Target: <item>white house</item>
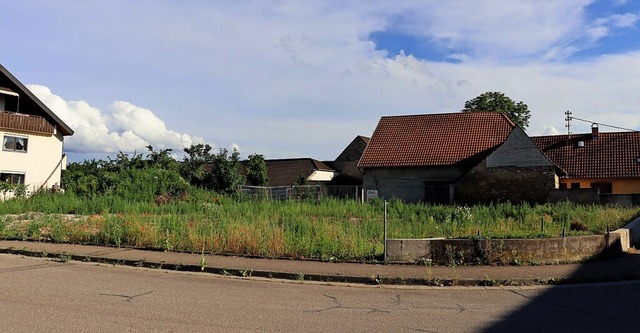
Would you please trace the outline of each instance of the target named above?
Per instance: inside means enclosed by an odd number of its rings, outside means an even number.
[[[7,182],[13,185],[22,184],[26,185],[29,193],[42,189],[47,189],[60,184],[61,172],[66,166],[66,156],[63,152],[64,137],[72,135],[74,131],[48,108],[15,77],[0,64],[0,135],[2,139],[2,149],[0,153],[0,182]],[[0,200],[5,199],[0,195]],[[9,193],[8,198],[13,194]]]

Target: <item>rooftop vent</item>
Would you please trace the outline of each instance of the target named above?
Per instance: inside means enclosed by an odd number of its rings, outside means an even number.
[[[583,148],[585,146],[585,142],[583,141],[578,141],[576,144],[576,148]]]
[[[599,127],[597,123],[593,123],[591,127],[592,131],[592,139],[594,140],[598,138],[599,132]]]

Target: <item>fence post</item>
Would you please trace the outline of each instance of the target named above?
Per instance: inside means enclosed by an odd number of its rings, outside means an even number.
[[[384,261],[386,264],[387,260],[387,219],[388,221],[387,214],[387,202],[385,199],[384,204]]]

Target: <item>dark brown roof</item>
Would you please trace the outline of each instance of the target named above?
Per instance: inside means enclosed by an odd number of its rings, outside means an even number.
[[[296,158],[292,159],[271,159],[265,160],[267,168],[267,173],[270,182],[270,186],[290,186],[295,184],[297,179],[301,176],[308,177],[316,170],[327,171],[334,171],[333,169],[322,162],[309,158]]]
[[[414,115],[404,116],[386,116],[381,118],[359,162],[358,167],[388,167],[462,165],[470,165],[478,162],[499,145],[503,143],[515,126],[504,114],[496,112],[460,112],[456,113]]]
[[[19,112],[28,114],[32,114],[44,117],[55,126],[64,136],[71,135],[75,132],[43,103],[13,75],[4,67],[0,64],[0,86],[7,87],[11,91],[19,93],[20,97],[20,108]]]
[[[638,160],[640,156],[640,132],[620,132],[604,133],[600,132],[597,139],[592,139],[592,134],[573,134],[569,137],[565,135],[531,137],[532,141],[556,164],[568,173],[568,178],[584,178],[588,179],[603,178],[640,178],[640,164]],[[578,147],[578,142],[584,142],[584,147]]]

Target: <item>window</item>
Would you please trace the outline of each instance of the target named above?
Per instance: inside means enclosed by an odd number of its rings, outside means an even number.
[[[28,140],[27,138],[10,136],[4,136],[3,141],[3,150],[6,151],[27,152],[27,146]]]
[[[25,174],[7,173],[0,173],[0,182],[6,182],[12,185],[15,185],[24,184],[25,178]]]
[[[599,193],[604,194],[611,194],[612,192],[612,183],[608,182],[595,182],[590,184],[591,188],[597,188],[599,189]]]
[[[567,189],[567,184],[565,183],[560,183],[559,185],[559,189]]]

